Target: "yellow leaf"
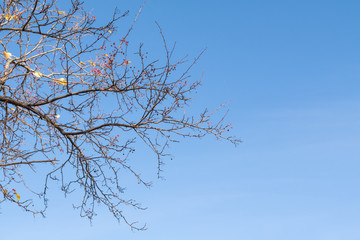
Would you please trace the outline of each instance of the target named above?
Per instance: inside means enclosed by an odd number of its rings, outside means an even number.
[[[15,108],[10,108],[10,110],[15,111]]]
[[[83,62],[82,61],[78,62],[83,65],[87,65]]]
[[[57,118],[60,118],[60,115],[58,114],[54,116]]]
[[[90,60],[87,61],[91,64],[93,65],[91,66],[96,66],[96,64]]]
[[[8,21],[12,19],[12,16],[8,14],[4,14],[6,15],[4,16],[7,21]]]
[[[103,56],[107,57],[110,55],[106,54]]]
[[[4,16],[7,21],[15,20],[13,21],[18,22],[19,21],[19,17],[16,15],[5,14]]]
[[[63,85],[67,85],[67,83],[66,79],[62,78],[58,79],[57,78],[56,82]]]
[[[17,198],[17,201],[21,200],[20,199],[20,195],[17,193],[15,193]]]
[[[13,55],[10,53],[6,51],[3,51],[3,55],[4,55],[6,59],[11,59]]]
[[[35,72],[33,72],[33,74],[34,76],[39,78],[43,76],[43,74],[37,71]]]
[[[4,194],[4,198],[7,194],[7,190],[5,189],[3,189],[2,192]]]
[[[112,31],[110,30],[107,31],[110,33],[112,33]]]
[[[65,11],[58,11],[59,14],[65,14]]]

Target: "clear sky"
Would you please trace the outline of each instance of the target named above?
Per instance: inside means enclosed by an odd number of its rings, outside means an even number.
[[[228,118],[234,126],[233,133],[244,141],[236,148],[228,143],[217,141],[211,137],[198,141],[185,141],[170,148],[176,159],[166,163],[164,176],[166,180],[155,180],[156,169],[151,170],[154,185],[150,190],[142,188],[128,189],[129,193],[149,209],[142,212],[131,212],[130,217],[142,223],[147,223],[148,230],[144,232],[133,232],[123,223],[118,224],[105,210],[100,210],[92,225],[85,219],[80,218],[77,211],[71,208],[72,199],[65,199],[54,190],[46,218],[34,218],[20,210],[7,205],[0,209],[1,239],[70,239],[96,240],[100,239],[159,240],[216,240],[220,239],[235,240],[317,240],[360,239],[360,81],[360,0],[224,0],[220,1],[198,0],[171,1],[167,0],[148,0],[132,35],[132,41],[140,41],[151,46],[161,40],[156,29],[155,20],[161,25],[168,41],[177,43],[177,54],[194,56],[207,46],[207,51],[192,72],[194,78],[199,78],[204,70],[203,86],[194,98],[194,109],[205,107],[212,108],[231,99]],[[140,4],[140,0],[125,1],[113,0],[86,0],[86,7],[93,10],[95,16],[100,20],[109,16],[116,5],[122,10],[131,9],[129,17],[133,18]],[[137,155],[140,160],[146,156]]]

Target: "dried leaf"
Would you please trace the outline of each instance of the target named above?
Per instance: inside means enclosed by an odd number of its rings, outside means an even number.
[[[55,80],[55,82],[60,84],[63,85],[67,85],[67,83],[66,79],[62,78]]]
[[[6,59],[11,59],[13,55],[10,53],[6,51],[3,51],[3,54]]]
[[[8,191],[5,189],[3,189],[2,192],[4,194],[4,198],[6,196]]]
[[[12,16],[12,21],[13,19],[16,23],[20,20],[19,19],[17,15],[13,15],[15,16]]]
[[[33,72],[33,74],[34,76],[39,78],[43,76],[43,74],[37,71],[35,72]]]

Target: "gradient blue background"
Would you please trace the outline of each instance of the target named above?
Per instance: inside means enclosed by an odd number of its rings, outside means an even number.
[[[190,1],[148,0],[132,35],[131,41],[139,40],[152,47],[152,53],[156,55],[160,40],[154,21],[159,22],[169,43],[177,42],[177,54],[194,56],[207,46],[207,51],[192,72],[194,78],[199,78],[204,70],[203,86],[195,97],[194,110],[204,107],[212,108],[231,99],[228,118],[234,125],[233,133],[244,141],[235,149],[231,144],[216,141],[211,137],[198,141],[186,141],[169,149],[176,158],[165,165],[164,181],[155,179],[155,162],[146,164],[148,175],[154,179],[154,187],[149,190],[137,186],[127,191],[149,209],[145,211],[131,212],[130,217],[142,223],[146,222],[149,229],[144,232],[131,232],[124,223],[119,224],[103,209],[91,225],[71,207],[72,199],[63,199],[62,195],[54,190],[46,218],[35,218],[9,205],[0,209],[1,239],[72,239],[189,240],[208,239],[249,240],[360,239],[360,85],[359,81],[360,73],[360,2],[356,0],[256,0]],[[130,15],[121,27],[126,28],[129,20],[134,17],[142,1],[87,0],[85,7],[92,10],[99,21],[109,16],[116,5],[122,10],[131,9]],[[138,156],[140,166],[145,155],[140,152]]]

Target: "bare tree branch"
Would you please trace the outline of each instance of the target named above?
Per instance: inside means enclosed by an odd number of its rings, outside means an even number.
[[[59,9],[56,0],[2,0],[0,7],[0,46],[2,55],[0,63],[0,189],[3,194],[0,204],[10,202],[34,214],[43,214],[47,206],[47,193],[52,181],[59,182],[61,189],[66,195],[78,189],[84,194],[77,204],[81,216],[93,219],[98,204],[106,206],[116,219],[123,221],[133,229],[144,230],[146,226],[140,226],[128,220],[123,211],[129,207],[137,209],[144,209],[138,202],[127,198],[124,190],[129,181],[123,181],[123,176],[130,175],[134,181],[146,187],[151,186],[130,163],[131,156],[139,146],[147,146],[153,153],[158,165],[157,171],[160,175],[165,158],[169,157],[168,148],[172,143],[180,141],[184,138],[201,138],[208,135],[237,144],[239,140],[226,134],[232,128],[231,123],[225,123],[226,114],[221,114],[224,105],[210,112],[206,110],[197,115],[188,114],[191,100],[200,84],[201,79],[198,81],[190,78],[190,71],[197,62],[202,53],[192,61],[186,58],[174,59],[173,54],[176,46],[169,47],[160,26],[159,33],[163,39],[164,59],[153,59],[142,44],[135,48],[135,43],[129,43],[128,36],[132,31],[145,3],[143,3],[129,27],[120,40],[113,40],[113,35],[117,30],[117,23],[128,14],[116,12],[104,26],[97,25],[95,16],[84,10],[81,2],[76,0],[68,1],[68,9]],[[44,180],[44,185],[39,187],[34,178]]]

